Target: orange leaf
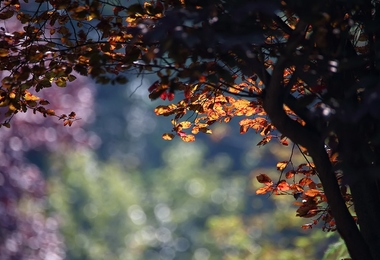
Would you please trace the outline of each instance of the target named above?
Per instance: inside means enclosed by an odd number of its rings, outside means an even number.
[[[192,123],[189,121],[184,121],[182,122],[181,122],[178,124],[182,126],[182,129],[187,129],[191,127]]]
[[[272,185],[273,183],[273,181],[265,174],[261,174],[256,177],[258,182],[261,183],[263,183],[267,185]]]
[[[186,142],[194,142],[195,140],[195,136],[190,134],[191,135],[180,136],[183,141]]]
[[[200,76],[199,79],[200,84],[201,83],[206,82],[206,80],[207,80],[205,76]]]
[[[267,186],[260,188],[257,190],[256,189],[256,194],[259,195],[266,194],[268,192],[272,191],[273,189],[274,188],[270,186]]]
[[[286,191],[290,189],[290,185],[284,180],[281,180],[277,185],[277,189],[281,191]]]
[[[299,181],[299,185],[304,186],[308,185],[313,182],[310,178],[303,178]]]
[[[300,227],[303,229],[312,229],[313,225],[311,224],[305,224]]]
[[[243,134],[247,132],[249,127],[247,126],[249,125],[241,125],[240,128],[240,134]]]
[[[272,135],[269,135],[265,137],[256,145],[259,146],[264,145],[268,143],[272,138]]]
[[[207,134],[212,134],[212,130],[208,128],[204,127],[198,129],[200,130],[200,131]]]
[[[303,192],[304,190],[302,187],[296,184],[293,184],[289,187],[291,187],[291,189],[297,192]]]
[[[163,139],[166,140],[172,140],[173,139],[175,135],[170,133],[164,133],[162,136]]]
[[[46,112],[47,115],[54,116],[55,115],[55,111],[51,109],[47,109]]]
[[[72,121],[72,120],[67,119],[65,120],[64,121],[64,126],[68,125],[71,126],[73,122]]]
[[[280,141],[282,145],[287,146],[290,144],[288,143],[287,139],[284,139]]]
[[[316,189],[310,189],[306,191],[305,190],[304,194],[310,197],[314,197],[320,194],[322,192]]]
[[[289,162],[287,161],[281,161],[283,162],[278,162],[277,165],[277,170],[281,171],[285,169]]]
[[[293,170],[289,171],[288,171],[285,176],[286,176],[287,179],[294,177],[295,173],[295,171]]]

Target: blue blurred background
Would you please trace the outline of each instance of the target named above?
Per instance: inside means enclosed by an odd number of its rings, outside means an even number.
[[[64,89],[53,88],[46,91],[46,99],[50,101],[57,114],[75,111],[81,119],[66,127],[56,118],[45,118],[41,115],[29,113],[17,115],[13,120],[11,129],[1,129],[0,136],[1,140],[0,179],[2,247],[0,251],[2,259],[17,255],[24,259],[192,259],[196,260],[221,259],[321,259],[329,245],[338,239],[319,230],[303,230],[299,227],[307,220],[295,217],[294,196],[281,196],[255,195],[255,191],[260,185],[254,177],[263,172],[276,179],[280,177],[275,167],[276,163],[289,157],[290,149],[274,142],[262,147],[255,146],[262,139],[252,131],[244,135],[239,134],[238,119],[227,124],[214,124],[213,135],[198,135],[195,143],[183,143],[178,137],[171,141],[164,141],[160,135],[171,130],[170,118],[156,117],[153,111],[156,106],[168,101],[149,101],[147,88],[154,82],[149,76],[139,77],[131,74],[127,85],[108,85],[98,86],[89,79],[80,77]],[[337,259],[330,254],[326,259]]]

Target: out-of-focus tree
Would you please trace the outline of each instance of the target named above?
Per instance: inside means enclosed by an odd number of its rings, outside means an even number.
[[[82,85],[75,89],[69,88],[61,92],[61,97],[57,97],[54,91],[49,90],[44,93],[44,97],[55,101],[58,110],[77,109],[83,115],[82,120],[70,130],[66,128],[57,127],[59,123],[55,120],[47,120],[42,116],[35,116],[31,112],[20,115],[12,120],[12,129],[2,128],[0,138],[0,259],[65,259],[65,247],[62,237],[58,231],[58,224],[56,216],[46,213],[46,183],[40,167],[35,164],[43,161],[42,156],[61,149],[69,145],[74,149],[79,146],[95,147],[99,144],[97,137],[90,133],[85,133],[81,126],[92,118],[92,92],[84,81],[79,81]]]
[[[305,155],[305,161],[295,166],[292,156],[276,165],[281,174],[279,181],[274,181],[265,174],[258,175],[258,182],[265,184],[257,193],[291,194],[300,199],[297,215],[314,220],[303,228],[310,228],[322,221],[327,231],[337,230],[345,242],[353,259],[380,259],[380,204],[378,183],[379,145],[379,73],[380,3],[374,0],[324,1],[305,2],[294,0],[278,1],[168,0],[147,2],[127,5],[117,1],[67,1],[40,0],[32,5],[15,0],[1,2],[0,19],[5,20],[1,34],[0,57],[0,70],[8,72],[2,81],[0,105],[5,108],[3,127],[9,127],[14,114],[30,110],[45,116],[54,116],[70,127],[77,118],[76,113],[62,114],[47,108],[49,102],[43,99],[38,92],[53,85],[61,87],[76,79],[73,70],[84,76],[91,76],[101,83],[126,83],[127,79],[123,72],[135,71],[156,74],[158,80],[149,88],[151,99],[176,100],[173,104],[156,107],[156,115],[173,116],[173,132],[164,134],[163,139],[171,140],[177,135],[186,142],[194,141],[196,133],[212,133],[210,126],[216,122],[229,122],[237,116],[245,117],[239,122],[241,134],[253,129],[263,135],[261,146],[274,139],[287,146],[290,139]],[[11,31],[6,22],[16,24],[16,29]]]
[[[250,184],[246,182],[246,176],[236,172],[230,175],[230,159],[224,154],[204,161],[205,149],[200,145],[186,145],[178,143],[163,152],[162,157],[164,163],[162,167],[143,172],[133,167],[128,167],[119,162],[99,162],[92,152],[84,150],[77,153],[64,155],[55,155],[48,184],[49,190],[49,203],[52,211],[60,216],[59,221],[67,250],[67,257],[71,259],[248,259],[315,259],[320,258],[327,244],[320,249],[313,244],[317,241],[326,240],[323,235],[306,237],[310,231],[289,227],[301,225],[302,219],[293,219],[293,209],[288,201],[277,199],[274,205],[282,209],[275,216],[264,202],[256,206],[255,211],[249,211],[251,201],[248,195],[252,192]]]

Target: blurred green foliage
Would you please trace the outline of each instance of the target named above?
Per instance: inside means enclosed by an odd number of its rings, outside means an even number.
[[[50,212],[58,215],[66,246],[67,259],[143,259],[192,259],[196,260],[211,259],[284,259],[321,259],[323,252],[335,238],[328,239],[320,230],[304,231],[300,227],[304,220],[295,217],[294,209],[291,205],[292,196],[271,198],[252,196],[252,184],[247,181],[249,177],[238,172],[231,172],[231,159],[218,155],[205,161],[206,145],[174,143],[162,153],[162,167],[143,171],[116,160],[101,162],[91,150],[84,150],[56,155],[51,160],[50,177],[48,181]]]

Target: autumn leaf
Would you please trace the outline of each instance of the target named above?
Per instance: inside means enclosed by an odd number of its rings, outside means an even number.
[[[27,91],[24,95],[25,102],[26,101],[39,101],[40,99],[40,98],[28,92]]]
[[[170,92],[167,94],[167,97],[170,102],[171,101],[173,100],[175,96],[174,93]]]
[[[175,135],[171,133],[164,133],[162,136],[163,139],[166,140],[172,140],[173,139]]]
[[[269,141],[270,143],[270,140],[274,137],[271,135],[269,135],[265,137],[256,145],[259,146],[264,145],[268,143]]]
[[[195,136],[190,134],[188,135],[180,136],[181,139],[185,142],[194,142],[195,140]]]
[[[313,225],[314,224],[309,223],[308,224],[304,224],[300,227],[303,229],[312,229]]]
[[[302,178],[299,182],[299,185],[304,186],[308,186],[312,183],[314,183],[312,179],[305,177],[306,178]]]
[[[314,197],[320,194],[322,192],[316,189],[310,189],[308,190],[307,190],[303,193],[306,195],[310,197]]]
[[[281,161],[283,162],[278,162],[276,166],[277,168],[277,170],[281,171],[285,169],[287,166],[289,162],[290,161]]]
[[[295,173],[295,171],[293,170],[288,171],[285,175],[285,176],[287,179],[292,178],[294,177]]]
[[[157,115],[162,115],[167,116],[173,114],[175,109],[177,108],[177,106],[173,104],[169,104],[171,105],[165,106],[161,105],[157,107],[154,111],[156,114]]]
[[[199,128],[200,131],[206,134],[212,134],[212,130],[208,128],[204,127]]]
[[[256,177],[256,178],[259,183],[262,183],[268,185],[272,185],[273,183],[273,182],[269,176],[265,174],[261,174]]]
[[[63,123],[64,126],[68,125],[71,126],[73,122],[72,120],[67,119],[65,120],[64,121],[64,125]]]
[[[181,129],[187,129],[191,127],[192,126],[192,122],[188,121],[184,121],[182,122],[181,122],[177,125],[179,125],[183,128]]]
[[[273,189],[274,188],[270,186],[267,186],[260,188],[256,190],[256,194],[258,195],[262,195],[267,193],[268,192],[272,191]]]
[[[290,186],[285,180],[281,180],[277,185],[277,187],[276,188],[281,191],[286,191],[290,190]]]

